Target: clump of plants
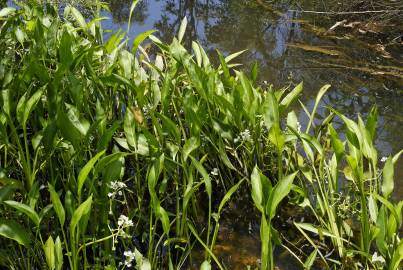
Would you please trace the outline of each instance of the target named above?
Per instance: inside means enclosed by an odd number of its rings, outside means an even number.
[[[226,268],[215,253],[214,248],[219,230],[220,216],[228,201],[240,191],[251,193],[250,202],[261,215],[262,269],[274,269],[273,249],[284,239],[274,226],[279,208],[286,203],[309,209],[309,214],[315,218],[312,224],[295,222],[295,227],[311,248],[310,255],[294,246],[287,249],[307,268],[321,261],[327,269],[350,265],[350,261],[367,268],[398,269],[403,253],[398,231],[401,227],[402,202],[396,204],[389,199],[393,189],[393,165],[399,155],[388,158],[381,173],[378,167],[378,158],[372,142],[375,136],[376,110],[372,112],[365,124],[359,117],[357,123],[332,110],[323,122],[315,125],[315,111],[328,86],[322,88],[312,112],[303,107],[310,119],[306,129],[302,131],[295,112],[289,109],[302,92],[302,83],[291,90],[286,88],[277,91],[255,84],[259,72],[256,66],[249,72],[237,70],[232,62],[241,52],[225,57],[217,51],[219,66],[214,66],[199,43],[193,41],[191,53],[182,44],[186,28],[186,18],[182,23],[177,36],[170,44],[162,42],[148,31],[130,40],[124,32],[113,33],[106,40],[100,13],[104,5],[97,2],[95,15],[88,21],[74,6],[67,6],[60,17],[58,6],[29,1],[18,4],[19,8],[6,7],[0,11],[0,237],[0,264],[13,269],[30,269],[34,268],[67,269],[101,268],[112,269],[182,269],[197,264],[203,269]],[[335,114],[345,122],[347,139],[344,143],[331,125]],[[147,38],[158,51],[150,56],[142,45]],[[354,213],[342,206],[354,207]],[[360,224],[356,228],[348,220]]]

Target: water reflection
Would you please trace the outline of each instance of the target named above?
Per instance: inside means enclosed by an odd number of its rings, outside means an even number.
[[[260,78],[277,86],[304,81],[306,87],[304,99],[308,103],[314,96],[320,85],[330,82],[333,86],[324,102],[336,107],[344,113],[353,117],[358,113],[366,114],[374,103],[380,107],[380,135],[378,142],[382,146],[383,154],[403,148],[403,144],[398,136],[403,119],[403,109],[401,105],[403,100],[402,89],[403,73],[390,76],[383,74],[374,75],[363,67],[387,66],[388,65],[397,67],[402,64],[397,60],[383,58],[373,50],[356,39],[330,36],[323,34],[333,23],[323,18],[304,17],[299,13],[287,10],[295,9],[295,1],[276,1],[275,5],[269,6],[266,1],[210,0],[142,0],[136,8],[130,35],[134,35],[149,29],[157,29],[161,39],[170,41],[177,32],[182,18],[186,16],[189,21],[185,41],[189,47],[192,40],[199,40],[212,54],[216,48],[226,53],[247,49],[249,51],[239,59],[247,68],[259,60],[261,68]],[[125,0],[110,1],[111,16],[114,20],[106,25],[112,28],[126,28],[131,1]],[[304,1],[301,5],[311,8],[310,1]]]
[[[161,40],[170,41],[177,32],[182,18],[186,16],[188,20],[188,27],[184,42],[189,48],[192,40],[199,40],[209,53],[213,55],[216,48],[225,53],[248,49],[239,59],[247,69],[257,60],[260,65],[260,81],[268,81],[278,87],[304,81],[305,87],[303,102],[309,106],[313,105],[316,94],[321,85],[329,83],[333,86],[324,98],[318,114],[323,114],[326,104],[334,107],[350,117],[355,118],[359,114],[366,115],[375,103],[379,109],[379,125],[377,143],[381,157],[396,152],[403,148],[401,137],[403,121],[403,72],[401,59],[391,59],[385,58],[371,46],[349,35],[336,35],[327,33],[327,29],[335,23],[324,18],[306,15],[292,11],[296,2],[304,8],[315,9],[309,5],[317,1],[276,1],[270,7],[267,1],[257,0],[142,0],[136,9],[130,33],[131,37],[150,29],[157,29]],[[240,231],[234,230],[233,224],[223,225],[223,230],[230,228],[230,232],[220,234],[229,238],[222,241],[228,245],[218,244],[223,256],[233,256],[237,253],[238,258],[232,258],[232,262],[245,258],[249,260],[259,257],[258,240],[246,234],[244,225]],[[106,22],[105,27],[114,29],[121,28],[126,29],[131,1],[115,0],[110,2],[112,22]],[[403,160],[398,163],[399,172],[394,173],[397,181],[395,198],[403,198]],[[227,249],[232,247],[250,249],[249,253],[242,249],[238,253]],[[250,261],[241,265],[257,265]],[[398,46],[397,55],[401,55],[401,47]]]

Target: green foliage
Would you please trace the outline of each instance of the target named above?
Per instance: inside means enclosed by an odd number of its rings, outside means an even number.
[[[177,269],[188,266],[194,261],[194,254],[202,249],[205,255],[200,262],[202,269],[225,268],[215,250],[220,221],[229,201],[245,190],[251,190],[250,207],[254,204],[261,218],[262,269],[274,269],[273,250],[284,239],[277,225],[282,206],[305,207],[312,223],[295,223],[299,237],[313,248],[304,256],[294,254],[307,269],[321,259],[327,267],[347,265],[352,259],[368,267],[398,269],[402,256],[402,248],[398,233],[402,225],[402,202],[395,203],[390,199],[394,188],[394,164],[401,153],[389,158],[380,174],[377,153],[373,145],[377,116],[374,109],[365,124],[360,117],[356,123],[333,110],[318,126],[315,116],[320,100],[330,86],[326,85],[320,90],[312,112],[303,107],[310,119],[305,132],[301,131],[296,112],[290,110],[304,87],[300,84],[290,91],[267,89],[255,84],[259,67],[254,66],[250,72],[237,71],[233,62],[243,51],[225,57],[218,52],[219,67],[214,66],[199,43],[193,41],[191,53],[182,45],[187,25],[184,18],[177,36],[170,44],[163,43],[149,30],[130,41],[123,32],[112,33],[106,41],[101,24],[101,3],[96,3],[98,12],[88,20],[76,7],[67,6],[60,18],[58,6],[27,1],[19,3],[20,9],[5,8],[0,11],[0,215],[1,253],[18,268],[83,269],[97,266],[114,269],[136,264],[137,269]],[[342,119],[347,139],[343,141],[332,123],[335,115]],[[149,37],[156,52],[150,56],[141,45]],[[333,256],[325,256],[323,247],[337,250]],[[137,1],[133,1],[130,13],[130,20]],[[349,219],[360,225],[350,226]],[[372,259],[376,252],[382,259]]]

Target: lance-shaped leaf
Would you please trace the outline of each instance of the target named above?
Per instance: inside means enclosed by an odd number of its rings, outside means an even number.
[[[83,185],[88,176],[88,175],[93,168],[98,159],[104,154],[106,150],[103,150],[94,156],[81,170],[79,174],[77,183],[78,189],[78,195],[81,196],[81,193]]]
[[[0,235],[2,236],[13,240],[24,246],[28,246],[30,241],[29,236],[26,229],[22,227],[17,223],[14,221],[4,219],[0,219]]]
[[[82,217],[90,213],[92,202],[92,195],[85,201],[74,211],[72,219],[70,225],[70,234],[73,235],[76,228]]]
[[[62,227],[63,226],[65,221],[65,211],[58,194],[55,190],[53,186],[49,183],[48,184],[48,188],[50,193],[50,197],[54,208],[59,220],[59,221]]]
[[[39,226],[40,222],[40,218],[38,214],[36,213],[34,209],[33,209],[29,206],[19,202],[8,200],[10,201],[5,201],[4,203],[16,209],[27,216],[33,221],[35,225]]]

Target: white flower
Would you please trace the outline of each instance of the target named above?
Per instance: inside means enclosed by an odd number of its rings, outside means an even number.
[[[218,168],[215,168],[211,171],[211,175],[217,176],[219,173],[219,172]]]
[[[125,266],[129,267],[133,266],[132,265],[133,260],[135,260],[135,253],[134,253],[130,250],[124,252],[124,256],[126,257],[125,262]]]
[[[127,187],[125,183],[124,182],[116,181],[112,181],[109,186],[110,186],[110,188],[116,191],[120,189],[126,188]]]
[[[120,215],[120,217],[118,219],[118,226],[121,227],[126,227],[133,226],[133,222],[128,217],[124,215]]]
[[[239,134],[239,136],[238,136],[234,139],[234,143],[238,143],[240,141],[244,142],[248,141],[252,141],[251,136],[249,129],[245,129],[244,131]]]
[[[296,125],[297,123],[297,132],[300,133],[301,133],[301,128],[302,128],[301,124],[297,121]]]
[[[382,162],[386,162],[387,161],[387,157],[382,157],[380,161]]]
[[[115,196],[115,192],[110,192],[106,195],[110,198],[111,198]]]
[[[378,252],[375,252],[372,257],[371,261],[373,262],[371,263],[376,263],[378,262],[382,264],[386,263],[385,262],[385,259],[380,255],[379,257],[377,253]]]
[[[249,129],[245,129],[244,131],[240,133],[241,138],[245,141],[249,141],[251,139],[251,135]]]

